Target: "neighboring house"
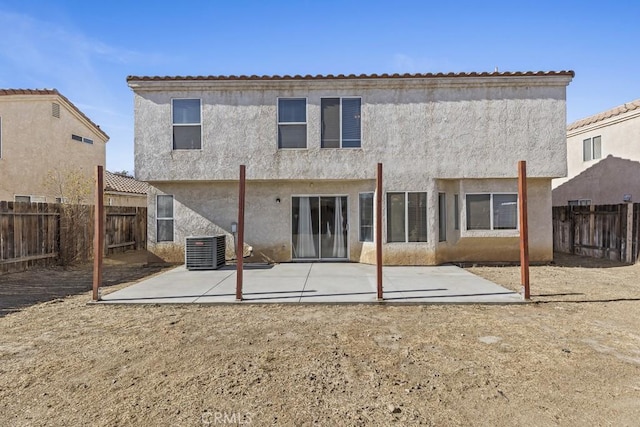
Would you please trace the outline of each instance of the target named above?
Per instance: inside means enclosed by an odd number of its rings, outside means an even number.
[[[640,162],[608,155],[607,157],[597,162],[568,181],[553,189],[553,206],[617,204],[627,202],[638,202],[640,198]]]
[[[54,89],[0,89],[0,200],[32,202],[58,202],[67,197],[46,184],[48,175],[63,176],[72,170],[93,183],[95,165],[105,165],[105,147],[109,137],[68,99]]]
[[[552,260],[551,179],[566,175],[566,87],[575,75],[572,71],[544,72],[321,76],[287,76],[127,77],[127,81],[134,93],[135,123],[135,160],[137,177],[149,183],[148,249],[167,260],[178,261],[183,257],[186,236],[230,233],[237,218],[239,165],[246,165],[245,241],[253,248],[253,259],[276,261],[317,260],[339,260],[374,263],[374,199],[376,163],[383,162],[383,253],[385,265],[426,265],[460,261],[518,261],[519,253],[517,186],[517,161],[527,160],[529,237],[531,261]]]
[[[599,114],[574,122],[567,127],[566,141],[568,170],[565,178],[553,180],[553,206],[573,204],[582,205],[614,204],[640,200],[640,175],[637,162],[640,161],[640,99],[625,104]]]
[[[132,177],[122,174],[105,171],[104,182],[104,204],[111,206],[122,206],[143,207],[147,207],[147,198],[148,184],[137,180]]]

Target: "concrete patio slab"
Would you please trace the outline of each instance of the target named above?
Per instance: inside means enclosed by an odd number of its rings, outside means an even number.
[[[353,263],[284,263],[273,265],[248,264],[244,270],[243,303],[377,303],[376,266]],[[524,302],[521,295],[455,266],[431,266],[427,267],[383,267],[384,302],[400,303],[441,304],[445,303],[466,304],[480,303],[485,304],[508,304]],[[121,290],[104,295],[99,303],[112,304],[160,304],[193,303],[206,304],[235,303],[236,277],[235,266],[226,266],[219,270],[189,271],[183,266],[139,282]]]

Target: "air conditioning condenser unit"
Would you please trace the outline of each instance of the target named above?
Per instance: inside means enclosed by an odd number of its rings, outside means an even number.
[[[215,236],[195,236],[186,238],[185,251],[185,262],[187,270],[198,270],[217,269],[225,265],[225,249],[226,235],[217,235]]]

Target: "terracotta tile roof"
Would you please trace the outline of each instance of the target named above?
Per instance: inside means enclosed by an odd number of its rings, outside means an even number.
[[[640,108],[640,99],[630,102],[606,111],[574,122],[567,126],[567,131],[571,131],[590,124],[605,120],[606,119],[617,116],[627,112],[635,110]]]
[[[65,102],[81,116],[91,124],[96,130],[100,134],[107,140],[109,139],[109,136],[96,124],[77,107],[67,98],[63,95],[56,89],[0,89],[0,96],[21,95],[54,95],[58,96]]]
[[[107,171],[105,171],[104,181],[105,191],[109,191],[125,193],[146,194],[148,190],[148,183],[136,180],[136,179]]]
[[[335,75],[331,74],[325,75],[282,75],[261,75],[263,76],[253,75],[249,76],[245,75],[235,76],[236,75],[222,76],[224,75],[213,76],[127,76],[127,82],[136,81],[175,81],[192,80],[196,81],[201,80],[228,80],[232,81],[237,80],[266,80],[270,81],[279,80],[331,80],[360,79],[383,79],[394,78],[398,79],[409,78],[431,78],[454,77],[480,77],[521,76],[575,76],[574,71],[542,71],[534,72],[530,71],[526,72],[497,72],[490,72],[431,73],[399,74],[362,74],[358,75],[352,74],[347,75],[341,74]]]

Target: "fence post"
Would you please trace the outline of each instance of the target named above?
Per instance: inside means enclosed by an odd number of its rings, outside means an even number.
[[[383,280],[382,265],[383,261],[382,250],[382,199],[383,195],[382,192],[383,186],[382,182],[383,176],[383,167],[382,163],[377,163],[376,188],[376,214],[375,229],[376,261],[377,283],[377,299],[382,302],[383,298]]]
[[[237,231],[238,240],[236,253],[237,265],[236,301],[242,301],[243,296],[242,292],[243,284],[243,267],[244,245],[244,220],[245,198],[245,184],[246,170],[245,165],[240,165],[239,192],[239,197]]]
[[[626,234],[626,254],[625,261],[630,264],[634,262],[633,251],[633,210],[633,204],[629,203],[625,205],[627,209],[626,222],[627,231]]]
[[[528,239],[527,203],[526,165],[526,161],[518,161],[518,193],[520,209],[520,216],[519,220],[520,228],[520,253],[521,275],[521,283],[523,287],[523,296],[525,300],[530,300],[529,273],[529,262]]]
[[[93,301],[100,301],[100,295],[99,289],[102,284],[102,270],[103,264],[104,242],[105,238],[104,233],[104,226],[103,177],[104,173],[102,165],[97,165],[95,175],[95,194],[94,217],[94,253],[93,282],[93,293],[92,297]]]

